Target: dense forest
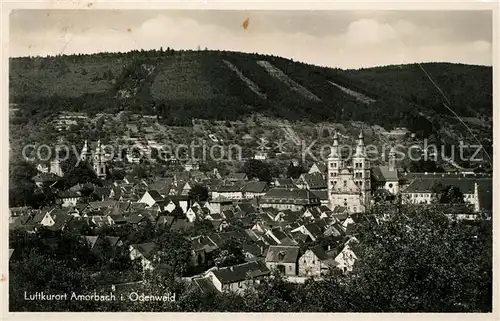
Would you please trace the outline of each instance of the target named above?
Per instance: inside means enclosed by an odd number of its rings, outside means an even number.
[[[314,66],[274,56],[218,51],[176,51],[162,48],[158,50],[61,56],[41,58],[37,57],[15,58],[10,60],[10,101],[28,115],[42,118],[61,111],[75,111],[115,113],[124,109],[143,114],[159,115],[164,123],[172,125],[190,125],[192,118],[235,120],[255,112],[291,120],[333,121],[361,121],[390,129],[394,127],[403,126],[424,137],[437,132],[443,127],[453,127],[457,122],[451,108],[459,117],[476,118],[483,122],[491,121],[492,109],[492,91],[491,68],[454,64],[432,64],[393,66],[355,70],[344,70]],[[319,101],[309,99],[266,71],[258,62],[263,59],[282,71],[296,83],[304,87],[320,99]],[[265,97],[255,94],[236,73],[227,66],[227,61],[261,89]],[[330,83],[334,83],[371,98],[374,102],[365,104]],[[492,136],[487,130],[478,135]]]

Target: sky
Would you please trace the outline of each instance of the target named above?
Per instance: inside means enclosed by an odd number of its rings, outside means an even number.
[[[225,50],[276,55],[321,66],[344,68],[358,68],[419,62],[449,62],[492,66],[492,15],[490,11],[288,11],[229,11],[195,10],[130,11],[118,10],[16,10],[10,14],[10,57],[64,54],[127,51],[138,49],[156,49],[169,47],[175,49],[198,49]],[[247,17],[250,21],[246,29],[241,26]]]

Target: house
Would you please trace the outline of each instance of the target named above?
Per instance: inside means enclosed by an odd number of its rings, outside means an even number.
[[[295,181],[295,185],[299,188],[301,189],[316,190],[327,190],[327,183],[326,178],[324,173],[304,173],[306,174],[301,174],[299,178]]]
[[[153,270],[153,263],[155,258],[157,254],[157,247],[155,243],[144,243],[140,244],[133,244],[129,246],[130,256],[131,261],[136,259],[140,260],[144,271],[147,270]]]
[[[156,223],[156,227],[163,227],[169,229],[175,219],[175,217],[173,216],[159,216],[157,219]]]
[[[309,174],[314,174],[316,173],[323,174],[327,173],[327,166],[326,164],[322,162],[317,162],[319,163],[314,163],[311,167],[308,173]]]
[[[154,190],[147,190],[139,200],[138,202],[140,203],[147,204],[148,207],[151,207],[158,202],[162,201],[165,199],[163,197],[158,191]]]
[[[231,200],[239,200],[243,198],[243,193],[240,186],[236,185],[237,184],[234,184],[230,185],[225,185],[219,186],[214,189],[211,194],[212,199],[215,199],[220,196],[224,197]]]
[[[270,274],[270,270],[260,261],[252,261],[211,271],[207,273],[207,277],[219,292],[232,291],[238,293],[242,293],[247,288],[253,287],[254,285],[259,283],[262,279]]]
[[[324,250],[320,247],[315,247],[307,250],[299,259],[299,275],[304,276],[308,276],[319,277],[325,274],[332,268],[336,266],[337,264],[332,256],[328,256]]]
[[[320,205],[320,200],[315,194],[308,190],[294,188],[296,189],[272,188],[261,198],[260,203],[261,207],[264,208],[272,207],[281,210],[290,209],[294,211],[301,210],[312,206],[316,206]]]
[[[218,249],[218,246],[209,238],[205,236],[197,236],[191,238],[191,266],[198,266],[206,263],[208,259],[207,260],[207,255]]]
[[[296,187],[293,180],[289,178],[285,178],[283,179],[276,179],[273,183],[274,187],[279,188],[298,188]]]
[[[296,232],[298,231],[306,235],[307,235],[314,241],[320,237],[323,236],[323,232],[320,226],[315,222],[307,224],[303,225],[302,225],[290,231],[292,232]]]
[[[41,188],[44,184],[52,184],[56,182],[61,178],[55,174],[51,173],[38,173],[37,175],[32,178],[35,183],[37,187]]]
[[[165,208],[166,211],[170,213],[176,208],[174,207],[178,207],[182,209],[183,213],[186,213],[190,206],[190,201],[188,196],[181,195],[179,196],[172,196],[170,195],[164,200],[169,202]]]
[[[95,215],[90,217],[90,222],[94,224],[97,227],[109,226],[113,225],[114,221],[109,216]]]
[[[215,294],[219,291],[217,289],[212,282],[208,277],[196,277],[198,278],[193,278],[191,281],[191,287],[195,289],[200,291],[203,293],[211,294]]]
[[[241,190],[243,194],[243,198],[247,199],[251,199],[265,195],[268,189],[268,184],[265,182],[256,181],[252,181],[252,182],[247,183]]]
[[[227,198],[222,196],[218,196],[218,197],[209,201],[210,211],[212,213],[220,213],[225,210],[230,209],[231,205],[232,205],[233,201]]]
[[[225,181],[232,183],[238,182],[240,181],[244,181],[248,180],[246,173],[230,173],[225,177]]]
[[[184,166],[184,170],[190,172],[188,171],[195,170],[199,170],[199,163],[195,160],[191,160],[191,159],[187,161]]]
[[[264,235],[269,237],[273,239],[275,243],[275,244],[284,245],[297,245],[297,243],[292,239],[278,227],[277,228],[273,228],[265,232]]]
[[[266,255],[265,262],[267,267],[271,270],[277,269],[281,273],[285,275],[297,275],[298,266],[299,250],[299,246],[292,246],[274,245],[270,245]]]
[[[57,195],[58,201],[58,202],[62,207],[66,207],[75,206],[82,198],[81,192],[77,191],[73,191],[67,190],[62,192]]]
[[[36,225],[40,225],[48,227],[52,226],[56,223],[52,217],[49,213],[50,212],[37,212],[39,213],[35,214],[31,220],[25,224]]]
[[[209,210],[203,207],[193,207],[192,205],[186,213],[186,218],[190,221],[188,222],[193,222],[197,220],[200,220],[205,219],[206,216],[210,213]]]
[[[354,264],[357,259],[357,257],[353,250],[353,246],[351,242],[348,242],[344,247],[340,253],[334,259],[337,264],[336,267],[342,270],[344,273],[351,272],[353,269]]]

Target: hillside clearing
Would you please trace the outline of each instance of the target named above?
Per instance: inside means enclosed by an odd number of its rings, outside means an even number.
[[[369,97],[360,93],[345,87],[339,85],[333,82],[329,81],[327,82],[341,90],[345,93],[352,96],[358,100],[359,101],[365,104],[370,104],[375,102],[376,100]]]
[[[267,99],[267,95],[264,93],[262,91],[258,86],[258,85],[253,82],[249,79],[235,66],[230,62],[224,59],[223,58],[223,62],[228,66],[228,68],[235,72],[238,76],[248,87],[251,90],[262,99]]]
[[[284,72],[265,60],[261,60],[256,62],[262,67],[272,76],[276,78],[288,86],[292,90],[300,94],[304,97],[311,100],[319,102],[322,100],[307,89],[296,82],[286,75]]]

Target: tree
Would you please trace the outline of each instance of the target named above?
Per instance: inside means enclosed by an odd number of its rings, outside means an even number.
[[[193,186],[191,190],[189,192],[189,198],[191,201],[202,202],[206,201],[209,197],[209,193],[208,189],[204,186],[200,185],[196,184],[198,185]]]
[[[186,217],[186,216],[182,208],[178,207],[174,207],[176,208],[169,214],[177,219],[185,219]]]
[[[89,183],[94,184],[100,186],[102,185],[102,181],[97,177],[91,165],[87,161],[83,161],[74,167],[68,170],[66,174],[61,181],[62,189],[67,189],[75,185],[80,184],[84,184]]]
[[[292,165],[294,164],[290,162],[290,163],[287,169],[287,176],[293,179],[297,179],[301,174],[306,172],[306,171],[302,165],[296,166]]]
[[[491,311],[491,288],[492,282],[491,239],[487,237],[480,237],[481,230],[486,230],[480,226],[450,220],[436,207],[403,206],[398,208],[381,208],[381,213],[373,213],[366,218],[381,214],[388,214],[384,220],[367,219],[360,225],[359,234],[360,243],[354,250],[359,259],[354,267],[352,278],[348,285],[351,301],[356,311],[371,312],[438,312]]]
[[[9,168],[9,206],[22,206],[27,205],[34,206],[37,201],[33,196],[33,192],[36,186],[32,178],[37,175],[37,170],[32,164],[24,160],[15,161],[11,161]]]
[[[260,182],[261,181],[269,182],[272,180],[271,169],[269,165],[264,162],[259,160],[251,159],[244,164],[243,170],[247,175],[249,179],[258,178]]]
[[[464,196],[463,194],[457,186],[453,186],[451,185],[446,187],[440,196],[439,201],[440,203],[453,204],[464,204]]]
[[[219,248],[218,252],[214,260],[215,261],[215,265],[219,268],[240,264],[245,262],[245,256],[243,253],[240,242],[232,239],[227,242]]]

